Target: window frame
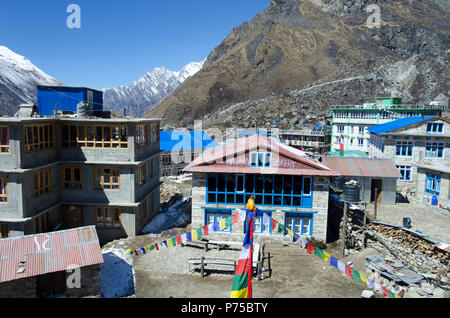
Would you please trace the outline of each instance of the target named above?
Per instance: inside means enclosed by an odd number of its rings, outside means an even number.
[[[444,123],[435,122],[427,123],[426,132],[427,133],[433,133],[442,134],[444,131]]]
[[[395,156],[400,157],[409,157],[409,158],[413,157],[414,151],[414,142],[409,141],[405,141],[401,140],[403,141],[396,141],[395,148]],[[406,149],[405,150],[405,151],[402,150]]]
[[[65,189],[76,190],[80,190],[83,188],[82,167],[83,166],[63,166],[61,167],[62,171],[62,188]],[[80,171],[80,181],[75,181],[75,169],[79,169]],[[65,169],[70,169],[70,179],[72,180],[66,180],[66,176]],[[71,184],[71,187],[67,187],[66,184]],[[79,184],[79,188],[74,187],[77,184]]]
[[[313,230],[314,217],[314,213],[293,213],[285,212],[285,219],[284,221],[285,227],[297,234],[300,235],[310,237],[308,236],[312,236]],[[288,224],[288,218],[291,218],[293,223],[296,219],[300,219],[300,233],[299,233],[294,230],[294,225],[292,224],[294,223]],[[308,233],[303,233],[304,218],[309,220],[309,224]]]
[[[86,148],[93,149],[91,148],[102,149],[128,149],[129,126],[125,125],[83,125],[65,124],[61,126],[61,148]],[[71,137],[71,128],[74,127],[76,136],[73,140]],[[97,140],[98,127],[101,128],[101,140]],[[67,141],[64,137],[64,130],[67,126]],[[117,139],[113,138],[117,132]],[[104,137],[109,135],[109,140]],[[121,140],[125,136],[126,141]],[[90,133],[92,133],[92,137],[91,139]]]
[[[44,168],[46,169],[41,169],[33,173],[33,181],[34,191],[35,197],[39,197],[43,195],[43,194],[50,193],[51,191],[51,168]],[[46,181],[48,181],[47,185]],[[36,184],[37,182],[37,186],[36,188]]]
[[[141,203],[140,205],[139,203],[139,215],[138,215],[140,219],[147,215],[148,210],[147,199],[144,199]]]
[[[8,192],[7,185],[8,183],[7,176],[0,176],[0,204],[7,204],[8,202]]]
[[[433,173],[426,173],[425,192],[426,193],[434,195],[439,196],[440,192],[440,190],[441,176],[437,174]],[[434,181],[434,189],[430,186],[433,184]]]
[[[0,222],[0,239],[5,238],[9,238],[10,236],[10,224],[6,222]],[[6,232],[7,234],[7,236],[3,236],[3,233]],[[2,230],[6,229],[6,231],[4,231]]]
[[[52,123],[47,123],[45,124],[32,124],[23,126],[24,136],[24,152],[31,152],[52,149],[55,147],[55,125]],[[29,137],[28,130],[30,128],[31,136],[31,141]]]
[[[9,126],[0,126],[0,131],[6,128],[6,134],[7,144],[2,144],[1,135],[0,138],[0,155],[5,154],[11,154],[11,146],[10,135],[10,131]],[[5,149],[8,151],[3,151]]]
[[[444,142],[429,142],[425,143],[425,158],[444,158],[445,144]],[[439,154],[440,151],[440,156]]]
[[[211,223],[207,221],[209,220],[208,216],[210,215],[214,216],[214,222],[220,222],[221,219],[226,218],[232,216],[232,209],[225,209],[209,208],[205,208],[204,211],[204,224],[207,225],[211,224]],[[232,233],[232,223],[228,228],[222,229],[221,230],[220,227],[218,232]]]
[[[406,165],[396,165],[396,167],[399,172],[402,176],[403,177],[397,179],[400,181],[406,181],[411,182],[412,180],[412,166]],[[409,172],[409,179],[406,178],[407,174],[408,170]]]
[[[141,186],[147,183],[147,162],[144,163],[138,166],[138,185]]]
[[[96,227],[107,228],[117,228],[121,226],[122,224],[122,211],[121,207],[113,206],[96,206],[95,209],[95,225]],[[111,217],[111,221],[107,221],[107,209],[110,209]],[[99,222],[98,212],[100,208],[101,209],[102,215],[102,222]],[[115,218],[117,211],[118,213],[118,221],[116,221],[116,216]]]
[[[250,152],[250,166],[254,168],[269,168],[271,167],[271,163],[272,153],[270,152]],[[262,156],[262,160],[260,165],[260,156]],[[269,162],[269,165],[267,165],[267,158]]]
[[[35,228],[36,234],[43,233],[51,232],[53,229],[52,223],[52,219],[53,211],[51,210],[44,213],[43,213],[35,218]]]
[[[93,184],[94,190],[103,190],[116,191],[120,191],[120,167],[116,168],[106,167],[93,167],[93,180],[94,180]],[[104,179],[105,175],[105,170],[108,170],[107,169],[111,170],[110,177],[110,182],[106,183],[105,183]],[[117,183],[113,183],[113,171],[117,171]],[[97,175],[101,176],[100,177],[100,182],[97,181]],[[111,187],[109,188],[105,188],[105,185]],[[112,187],[117,186],[117,189]],[[101,172],[98,174],[99,170]]]

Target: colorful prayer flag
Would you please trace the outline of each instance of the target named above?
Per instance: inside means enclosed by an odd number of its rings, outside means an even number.
[[[170,240],[167,240],[168,247],[172,247],[173,246],[173,242],[172,239],[168,239]]]
[[[197,237],[200,238],[202,237],[204,233],[203,232],[203,228],[199,228],[195,231],[197,232]]]
[[[352,276],[353,280],[354,280],[358,282],[362,282],[360,275],[360,273],[354,269],[352,269]]]
[[[182,244],[181,235],[179,235],[176,237],[176,241],[177,245],[181,245]]]
[[[208,235],[209,231],[208,233],[209,228],[208,225],[204,225],[206,226],[203,226],[203,233],[204,235]]]
[[[192,241],[194,241],[198,239],[197,231],[196,230],[192,230],[194,231],[191,231]]]
[[[330,254],[324,251],[323,253],[322,260],[323,261],[327,261],[331,256]]]
[[[346,265],[345,266],[345,274],[350,277],[352,278],[352,268],[350,266]]]
[[[177,246],[177,242],[176,237],[172,237],[174,238],[171,238],[172,244],[172,246]]]
[[[323,255],[323,250],[317,247],[316,247],[314,251],[315,255],[322,259]]]
[[[226,225],[225,218],[222,218],[219,222],[219,228],[222,230],[226,228]]]
[[[294,233],[293,238],[293,242],[295,243],[300,237],[298,234]]]
[[[182,244],[186,244],[187,240],[187,236],[185,232],[184,234],[181,235],[181,238]]]
[[[191,232],[187,232],[189,233],[186,233],[187,240],[190,242],[192,241],[192,236]]]
[[[336,268],[338,268],[338,260],[334,257],[330,257],[330,266],[332,266]]]
[[[342,262],[339,260],[338,261],[338,268],[341,272],[346,273],[346,265]]]
[[[301,242],[303,250],[304,249],[306,248],[308,242],[305,238],[301,237]]]
[[[276,227],[278,224],[278,222],[274,219],[272,219],[271,222],[271,230],[273,231]]]
[[[216,232],[220,231],[220,225],[218,221],[214,222],[213,226],[214,232]]]
[[[315,245],[313,245],[313,244],[309,242],[307,246],[307,253],[312,254],[313,254],[313,253],[315,249]]]
[[[232,224],[237,224],[239,221],[239,213],[234,213],[232,216]]]
[[[247,228],[247,233],[245,241],[244,239],[244,244],[240,254],[233,281],[232,289],[231,293],[230,298],[252,298],[252,287],[251,283],[252,275],[252,252],[253,232],[253,218],[250,218]]]
[[[280,233],[284,232],[284,226],[280,223],[278,223],[278,227],[277,232]]]

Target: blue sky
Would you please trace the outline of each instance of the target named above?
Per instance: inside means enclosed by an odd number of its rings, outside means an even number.
[[[0,44],[27,58],[45,72],[69,86],[85,86],[97,89],[129,84],[157,66],[164,66],[172,70],[178,70],[190,61],[201,61],[228,35],[231,29],[252,18],[268,6],[269,0],[93,0],[2,0],[0,14]],[[71,4],[78,4],[81,9],[81,29],[69,29],[65,23],[69,15],[65,9]]]

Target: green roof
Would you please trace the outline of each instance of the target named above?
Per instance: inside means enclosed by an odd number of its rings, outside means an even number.
[[[342,157],[364,158],[369,158],[369,157],[365,152],[357,150],[347,150],[342,153],[339,151],[332,151],[328,152],[331,156]]]

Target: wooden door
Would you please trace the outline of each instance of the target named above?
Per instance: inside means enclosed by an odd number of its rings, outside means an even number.
[[[62,213],[63,227],[64,229],[68,229],[80,227],[84,225],[83,214],[83,207],[81,206],[63,206],[62,209]]]
[[[378,201],[376,202],[381,202],[382,196],[382,180],[380,179],[373,179],[371,185],[371,202],[373,202],[376,200]],[[375,198],[375,189],[377,189],[377,198]]]

